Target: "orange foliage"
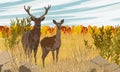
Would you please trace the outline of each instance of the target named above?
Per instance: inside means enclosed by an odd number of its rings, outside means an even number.
[[[92,33],[92,29],[90,28],[93,28],[98,34],[99,32],[99,27],[95,26],[90,26],[90,25],[87,27],[81,25],[75,26],[69,27],[71,26],[66,25],[68,26],[62,26],[61,29],[62,34],[82,34],[80,33],[84,34],[89,33],[91,34]],[[41,29],[41,34],[44,34],[42,35],[47,34],[55,34],[56,32],[56,26],[54,27],[46,26],[42,26]],[[11,30],[9,27],[5,26],[0,26],[0,31],[1,33],[4,32],[8,35],[10,34]],[[105,26],[105,29],[111,29],[114,34],[116,30],[115,31],[115,27],[111,26]],[[32,29],[32,26],[31,27]],[[1,35],[0,34],[0,36],[1,36]]]
[[[61,32],[65,34],[71,34],[71,27],[67,26],[62,26],[61,28]]]
[[[0,26],[0,32],[5,30],[4,26]]]
[[[88,28],[83,26],[82,31],[83,34],[86,34],[88,32]]]
[[[1,34],[3,32],[6,33],[7,36],[9,36],[10,32],[10,28],[6,26],[0,26],[0,30]],[[1,35],[1,36],[2,36],[3,35]]]

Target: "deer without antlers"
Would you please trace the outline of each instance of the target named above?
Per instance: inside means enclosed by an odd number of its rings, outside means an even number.
[[[51,6],[49,4],[48,7],[45,7],[45,13],[41,16],[38,18],[37,18],[30,13],[30,8],[32,7],[28,6],[27,9],[24,5],[24,8],[27,13],[30,17],[30,19],[34,22],[34,26],[32,30],[28,31],[23,33],[22,39],[22,43],[24,51],[26,55],[26,58],[28,54],[28,58],[31,58],[32,54],[32,49],[34,52],[34,56],[35,62],[36,64],[36,56],[37,52],[40,39],[41,25],[41,20],[42,22],[45,18],[46,13],[47,14],[49,9],[50,9]]]
[[[61,44],[61,32],[60,34],[61,25],[63,24],[64,20],[64,19],[60,21],[62,22],[56,22],[54,19],[53,22],[56,26],[57,28],[56,35],[55,35],[51,37],[46,37],[43,39],[41,41],[42,54],[42,58],[43,66],[44,68],[45,66],[44,62],[47,55],[48,55],[49,51],[52,51],[53,61],[54,59],[54,52],[56,49],[56,63],[58,60],[58,55]]]

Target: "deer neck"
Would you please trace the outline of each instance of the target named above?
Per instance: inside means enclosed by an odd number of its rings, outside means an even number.
[[[37,28],[35,25],[32,30],[31,30],[33,35],[35,35],[39,37],[40,37],[40,31],[41,33],[40,29],[41,30],[40,28],[42,27]]]
[[[33,30],[40,30],[40,27],[38,27],[34,26]]]
[[[61,38],[61,34],[60,29],[57,29],[56,34],[56,40],[58,41],[62,40],[59,38]]]

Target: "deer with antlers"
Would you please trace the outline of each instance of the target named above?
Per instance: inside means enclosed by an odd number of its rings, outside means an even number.
[[[27,13],[30,17],[33,22],[34,22],[34,26],[32,30],[28,31],[23,33],[22,37],[22,41],[23,49],[27,57],[28,55],[28,58],[31,58],[32,54],[32,49],[34,52],[34,56],[35,62],[36,64],[36,56],[39,44],[41,31],[41,20],[42,22],[45,18],[46,13],[47,14],[49,9],[50,9],[51,6],[49,4],[48,7],[44,7],[45,9],[45,13],[41,16],[38,18],[37,18],[30,13],[30,8],[32,7],[28,6],[27,9],[24,5],[24,8]]]
[[[63,25],[64,19],[62,19],[61,22],[56,22],[54,19],[53,22],[56,26],[57,28],[56,35],[55,35],[51,37],[46,37],[43,39],[41,41],[42,54],[42,58],[43,66],[44,68],[45,66],[44,62],[47,55],[48,55],[49,51],[52,51],[53,61],[55,59],[54,56],[54,52],[56,49],[56,63],[58,60],[58,55],[61,44],[61,32],[60,31],[62,23]]]

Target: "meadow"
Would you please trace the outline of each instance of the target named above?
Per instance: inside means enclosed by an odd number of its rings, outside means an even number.
[[[53,63],[52,57],[52,53],[50,52],[46,58],[46,66],[44,69],[42,66],[42,62],[41,53],[42,55],[40,44],[39,46],[37,56],[37,63],[39,66],[41,71],[39,72],[77,72],[88,71],[90,66],[88,65],[90,65],[89,62],[92,58],[98,55],[98,51],[94,48],[92,48],[92,45],[93,41],[90,35],[77,34],[71,35],[65,35],[63,33],[61,37],[62,43],[60,50],[58,63],[54,62]],[[21,43],[14,49],[14,52],[16,57],[16,61],[17,63],[21,62],[20,63],[24,62],[24,56]],[[1,38],[0,43],[1,44],[0,51],[1,52],[6,49],[3,42],[5,41]],[[89,41],[91,47],[90,48],[86,48],[86,46],[84,44],[84,39]],[[44,38],[44,36],[41,37]],[[34,64],[34,59],[33,62]],[[46,36],[48,36],[47,34]]]
[[[66,26],[62,26],[61,29],[61,41],[62,43],[60,49],[58,63],[52,61],[52,55],[51,51],[46,58],[45,63],[46,64],[45,68],[43,68],[42,63],[42,57],[41,59],[42,52],[40,44],[39,45],[38,51],[37,54],[37,64],[39,67],[40,72],[89,72],[90,70],[90,60],[99,55],[106,59],[110,62],[114,62],[118,64],[120,64],[120,59],[119,54],[120,56],[119,48],[120,50],[119,44],[120,32],[120,28],[118,25],[117,27],[109,26],[102,27],[92,26],[85,27],[81,25],[77,25],[79,26],[71,26],[73,27]],[[26,31],[31,29],[33,27],[29,25],[25,26],[20,24],[25,24],[23,23],[19,23],[19,21],[15,22],[13,20],[10,27],[4,26],[3,25],[2,30],[0,27],[0,52],[6,50],[15,58],[14,61],[17,64],[18,68],[20,64],[24,62],[25,62],[25,57],[23,49],[21,42],[21,36],[23,32],[22,31],[26,30]],[[56,27],[42,26],[41,29],[41,38],[39,39],[43,39],[43,38],[48,36],[52,36],[56,34]],[[102,72],[102,69],[101,69],[97,71],[100,72]],[[34,63],[34,58],[32,61],[33,65]],[[26,21],[25,23],[27,23]]]

